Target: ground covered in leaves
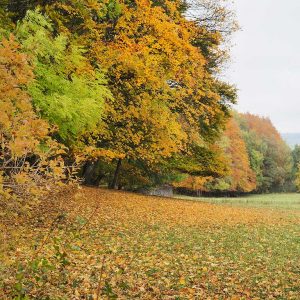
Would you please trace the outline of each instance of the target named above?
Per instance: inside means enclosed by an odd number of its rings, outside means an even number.
[[[103,189],[84,188],[80,190],[66,192],[36,205],[29,215],[1,216],[0,231],[0,299],[300,299],[300,211],[234,207],[215,204],[144,196],[130,193],[108,191]]]

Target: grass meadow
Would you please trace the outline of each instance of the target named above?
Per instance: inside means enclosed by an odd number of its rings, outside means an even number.
[[[223,204],[233,206],[251,207],[264,208],[276,209],[289,210],[300,210],[300,193],[280,193],[276,194],[274,193],[272,194],[250,195],[239,197],[220,197],[216,198],[204,197],[193,197],[178,195],[174,196],[179,199],[184,199],[188,200],[199,201],[217,204]]]
[[[44,201],[29,218],[22,220],[18,215],[18,223],[0,221],[0,299],[177,299],[300,299],[300,228],[299,195],[271,195],[229,199],[201,199],[197,201],[146,196],[122,192],[114,192],[104,189],[84,188],[78,191],[63,194],[57,199]]]

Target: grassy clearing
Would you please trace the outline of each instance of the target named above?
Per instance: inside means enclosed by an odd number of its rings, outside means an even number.
[[[299,299],[300,287],[300,212],[225,206],[193,201],[187,201],[143,196],[129,193],[115,192],[99,189],[86,188],[75,193],[63,194],[58,200],[45,202],[31,219],[23,222],[9,224],[2,222],[0,258],[0,286],[2,290],[1,299],[92,299]],[[62,217],[53,223],[56,216]]]
[[[248,195],[250,196],[232,198],[226,197],[215,198],[199,197],[193,197],[177,195],[176,198],[197,201],[219,204],[224,204],[232,206],[254,207],[263,208],[275,208],[287,210],[300,210],[300,193],[284,193],[280,194],[275,194],[253,195]]]

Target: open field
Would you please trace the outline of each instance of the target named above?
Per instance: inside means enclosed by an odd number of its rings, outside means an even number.
[[[177,195],[176,198],[197,201],[219,204],[224,204],[232,206],[256,207],[261,208],[275,208],[287,210],[300,210],[300,193],[280,193],[276,194],[251,195],[243,197],[221,197],[217,198],[203,197],[193,197]]]
[[[17,216],[14,221],[3,219],[0,226],[0,299],[211,299],[299,299],[300,291],[300,212],[296,210],[283,210],[264,208],[238,207],[200,202],[143,196],[130,193],[108,191],[103,189],[84,188],[75,192],[64,192],[55,199],[43,202],[28,218]]]

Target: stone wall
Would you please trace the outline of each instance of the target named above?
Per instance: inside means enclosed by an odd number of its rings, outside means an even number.
[[[140,190],[139,192],[143,193],[143,194],[155,196],[168,197],[173,197],[173,187],[168,185],[163,185],[165,186],[156,187],[145,189]]]

